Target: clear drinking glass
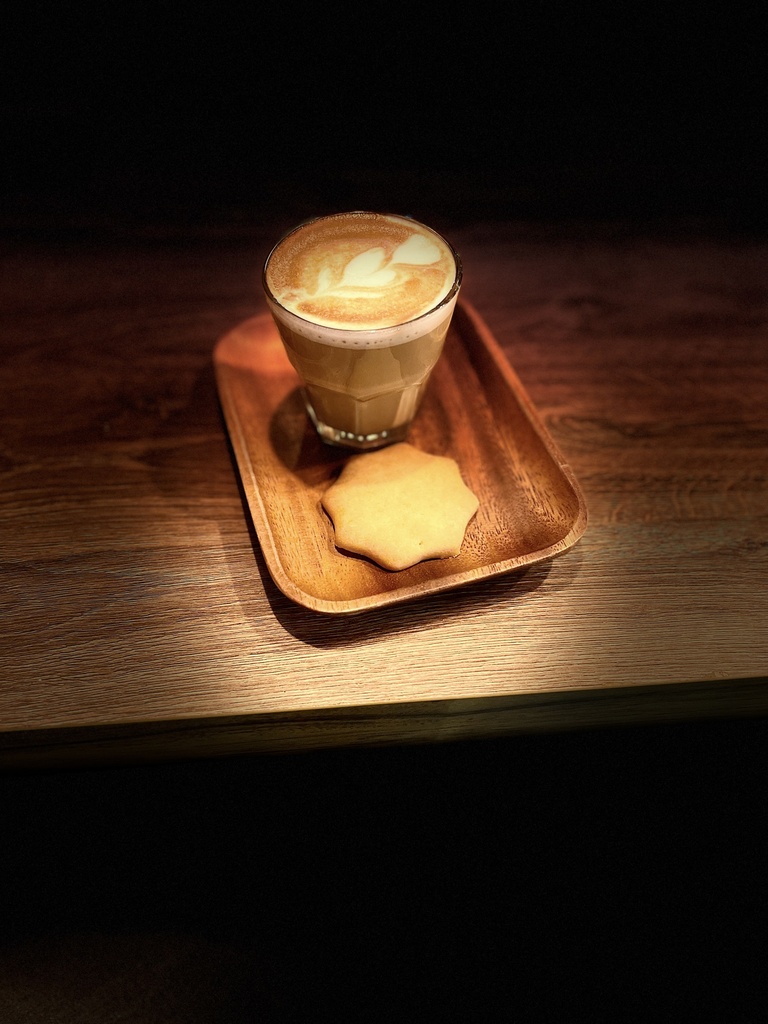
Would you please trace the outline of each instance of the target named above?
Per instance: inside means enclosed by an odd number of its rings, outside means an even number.
[[[404,439],[419,406],[433,368],[439,358],[457,300],[462,276],[460,257],[441,235],[411,218],[359,211],[314,219],[293,229],[276,244],[264,265],[263,282],[267,302],[291,362],[302,381],[307,411],[322,440],[354,449],[372,449]],[[386,326],[370,326],[382,318],[378,307],[386,308]],[[383,226],[383,238],[376,238],[376,229]],[[311,249],[313,253],[309,270],[306,253]],[[409,300],[417,292],[422,305]]]

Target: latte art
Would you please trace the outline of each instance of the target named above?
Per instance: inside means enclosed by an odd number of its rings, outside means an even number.
[[[279,243],[269,259],[265,276],[267,288],[283,308],[314,324],[337,329],[359,331],[394,327],[422,316],[441,303],[453,289],[457,278],[457,265],[451,248],[436,232],[407,218],[371,213],[350,213],[325,218],[300,226]]]

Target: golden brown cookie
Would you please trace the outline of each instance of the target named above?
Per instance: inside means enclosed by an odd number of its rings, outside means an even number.
[[[338,479],[324,494],[322,504],[333,521],[337,547],[369,557],[387,569],[402,570],[426,559],[456,556],[460,551],[467,525],[478,508],[478,500],[463,482],[456,462],[451,458],[427,454],[406,443],[399,443],[383,449],[353,457],[346,465]]]

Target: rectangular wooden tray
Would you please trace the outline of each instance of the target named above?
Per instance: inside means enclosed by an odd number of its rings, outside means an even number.
[[[298,382],[269,314],[248,319],[218,341],[213,356],[221,403],[253,520],[269,572],[283,593],[306,608],[325,613],[353,613],[405,601],[524,567],[567,551],[584,532],[588,515],[580,488],[490,331],[467,301],[457,306],[446,344],[407,440],[422,450],[456,459],[465,482],[480,500],[479,510],[467,529],[461,553],[455,558],[428,560],[400,572],[390,572],[364,558],[342,553],[335,548],[333,525],[321,506],[321,496],[353,454],[321,443],[307,419]]]

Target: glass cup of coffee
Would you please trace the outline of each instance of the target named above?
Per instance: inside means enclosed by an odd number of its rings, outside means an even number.
[[[459,292],[462,274],[460,257],[440,234],[409,217],[357,211],[318,218],[297,226],[279,241],[266,260],[262,279],[267,301],[289,359],[302,382],[308,414],[323,441],[363,451],[403,440],[419,406],[431,372],[440,355]]]

